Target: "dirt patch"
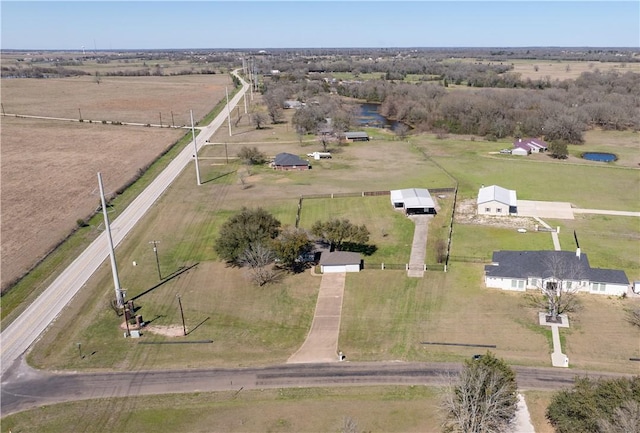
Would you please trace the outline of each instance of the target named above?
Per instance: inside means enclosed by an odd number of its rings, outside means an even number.
[[[161,335],[169,337],[180,337],[184,336],[184,331],[182,327],[176,325],[166,326],[154,325],[150,325],[143,328],[143,331],[149,332],[155,334]]]
[[[454,221],[459,224],[473,224],[514,229],[518,229],[522,228],[533,231],[536,227],[536,222],[533,218],[513,216],[501,216],[479,215],[477,213],[476,199],[468,199],[457,202],[456,211],[454,217]]]

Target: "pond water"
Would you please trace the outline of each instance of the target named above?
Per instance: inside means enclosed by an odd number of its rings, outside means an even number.
[[[586,152],[582,154],[582,158],[592,161],[607,162],[617,161],[617,157],[615,154],[603,152]]]
[[[381,128],[387,128],[393,130],[395,130],[402,122],[391,121],[378,113],[379,104],[368,103],[359,104],[360,111],[357,119],[360,126],[376,127]]]

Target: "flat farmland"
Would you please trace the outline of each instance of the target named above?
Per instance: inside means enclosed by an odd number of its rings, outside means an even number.
[[[230,77],[221,75],[204,76],[107,78],[98,84],[85,77],[62,79],[8,79],[2,81],[2,105],[7,115],[1,117],[1,127],[2,236],[1,281],[2,289],[28,270],[76,227],[76,221],[92,214],[99,205],[96,172],[102,172],[106,191],[112,193],[126,184],[189,131],[184,129],[102,124],[101,120],[159,124],[161,112],[164,126],[169,126],[172,121],[177,125],[190,124],[189,110],[193,109],[196,120],[207,114],[225,94],[225,86],[231,86]],[[14,117],[8,114],[79,119],[79,108],[85,122]]]

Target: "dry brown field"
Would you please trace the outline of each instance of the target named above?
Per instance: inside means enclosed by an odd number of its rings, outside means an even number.
[[[188,131],[182,129],[102,124],[101,120],[158,124],[162,113],[163,125],[169,126],[173,119],[176,125],[190,125],[189,110],[193,110],[195,121],[206,115],[225,94],[225,87],[232,85],[229,77],[225,75],[169,77],[141,77],[105,78],[99,85],[89,77],[61,79],[2,79],[2,107],[7,115],[0,118],[2,206],[1,288],[23,274],[75,228],[77,219],[89,216],[99,205],[96,173],[102,171],[106,192],[114,192],[134,178],[140,169],[147,166]],[[68,118],[75,121],[53,120],[14,117],[8,114]],[[80,109],[84,123],[76,122]]]
[[[597,70],[602,72],[611,71],[617,71],[622,74],[626,72],[631,72],[640,73],[640,63],[591,62],[581,61],[545,61],[523,60],[510,61],[514,66],[513,72],[520,73],[522,79],[540,80],[548,77],[552,80],[558,79],[562,81],[566,79],[576,79],[584,72],[593,72]]]

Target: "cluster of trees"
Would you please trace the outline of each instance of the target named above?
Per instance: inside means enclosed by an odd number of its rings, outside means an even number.
[[[37,66],[21,67],[9,65],[10,66],[2,66],[0,73],[1,78],[49,78],[53,77],[58,78],[78,76],[86,75],[90,75],[90,73],[82,70],[65,68],[60,66],[47,67],[43,66]]]
[[[583,143],[583,132],[592,127],[616,130],[640,129],[640,119],[637,115],[640,103],[637,97],[640,92],[640,74],[622,70],[602,72],[596,68],[581,74],[577,79],[553,80],[547,77],[540,80],[522,80],[518,74],[509,71],[509,67],[498,64],[480,64],[469,62],[443,62],[431,59],[407,57],[372,63],[381,74],[380,78],[363,81],[332,81],[330,73],[309,74],[309,62],[302,62],[296,67],[295,61],[286,66],[273,63],[268,67],[290,71],[286,74],[265,81],[264,93],[272,120],[276,124],[282,117],[282,103],[287,99],[296,99],[306,103],[306,107],[296,113],[294,121],[302,132],[315,132],[315,128],[327,117],[335,118],[339,124],[338,129],[350,126],[351,112],[325,100],[337,99],[334,94],[348,98],[380,103],[380,113],[386,117],[411,125],[415,130],[475,135],[495,139],[511,136],[530,136],[543,137],[550,142],[577,144]],[[331,65],[331,70],[360,71],[347,56],[320,59]],[[424,74],[425,80],[436,80],[413,83],[393,81],[389,79],[401,79],[408,73]],[[464,91],[448,92],[446,86],[456,83],[474,87]],[[559,147],[553,154],[561,159],[566,153]]]
[[[517,408],[517,386],[515,372],[502,360],[495,357],[490,351],[485,355],[466,361],[460,374],[449,383],[444,392],[441,408],[443,412],[443,433],[497,433],[511,431]],[[557,433],[623,433],[640,432],[640,376],[606,379],[594,379],[587,377],[577,377],[573,386],[555,393],[546,411],[546,417]]]
[[[559,391],[554,396],[546,412],[546,417],[558,433],[621,433],[640,432],[640,376],[635,376],[631,378],[605,379],[577,378],[572,388]]]
[[[281,222],[263,208],[250,209],[245,207],[222,225],[214,246],[215,252],[224,260],[233,265],[247,268],[254,282],[261,286],[274,280],[276,276],[275,263],[281,268],[293,272],[298,272],[307,265],[300,258],[311,251],[313,246],[309,233],[302,229],[288,226],[282,227]],[[344,219],[332,219],[326,222],[318,221],[313,225],[312,234],[336,248],[344,246],[347,241],[356,244],[363,244],[369,241],[369,232],[365,226],[357,226]]]

